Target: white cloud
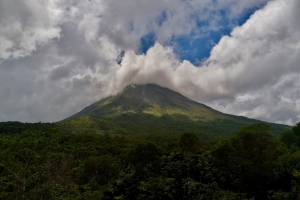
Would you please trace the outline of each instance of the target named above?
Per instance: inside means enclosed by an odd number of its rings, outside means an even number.
[[[122,2],[115,0],[106,1],[102,0],[86,1],[73,0],[59,1],[55,0],[47,1],[26,0],[21,2],[16,0],[0,0],[0,61],[0,94],[2,98],[0,104],[0,120],[41,121],[56,121],[67,117],[100,98],[119,91],[130,83],[141,83],[154,82],[174,89],[195,100],[203,102],[225,112],[276,122],[292,124],[299,121],[300,101],[299,81],[300,76],[299,57],[300,53],[299,0],[247,0],[243,1],[231,0],[213,2],[209,0],[173,1],[161,0],[147,1],[127,0]],[[194,66],[188,61],[180,61],[168,42],[173,36],[188,35],[192,32],[199,34],[206,34],[208,30],[216,30],[220,25],[220,15],[215,15],[217,10],[224,9],[233,20],[250,9],[262,6],[269,2],[264,8],[258,11],[243,25],[234,29],[229,37],[225,35],[213,49],[209,58],[200,66]],[[158,42],[144,55],[137,54],[141,37],[154,32]],[[122,51],[126,51],[120,66],[115,62]],[[209,21],[208,25],[200,28],[195,23],[199,21]]]
[[[252,0],[247,0],[245,4],[235,0],[227,0],[225,5],[222,0],[215,3],[211,0],[196,0],[186,1],[176,0],[172,1],[166,0],[143,1],[127,0],[121,3],[116,0],[107,1],[101,0],[88,1],[70,0],[63,1],[53,0],[26,0],[22,1],[14,0],[0,0],[0,60],[13,59],[17,59],[21,57],[28,56],[33,52],[50,41],[61,37],[61,25],[70,23],[77,26],[77,31],[83,34],[88,42],[97,42],[98,37],[105,37],[120,48],[124,50],[138,50],[140,38],[152,32],[156,35],[158,42],[164,44],[169,41],[172,37],[189,34],[194,31],[200,35],[211,29],[217,29],[220,18],[216,13],[216,9],[225,9],[229,10],[229,14],[237,10],[240,14],[245,10],[269,1],[267,0],[260,0],[256,3]],[[196,21],[209,21],[207,26],[201,27],[201,32],[197,31],[197,26]]]
[[[298,114],[300,94],[298,88],[298,81],[300,77],[299,57],[300,53],[300,43],[298,39],[300,32],[299,26],[295,26],[294,21],[299,15],[298,9],[294,9],[299,3],[295,0],[285,1],[280,0],[271,2],[263,9],[255,13],[243,26],[235,28],[232,32],[230,36],[224,36],[216,46],[212,50],[211,55],[205,63],[208,66],[202,66],[197,68],[187,61],[180,63],[175,59],[170,49],[157,44],[144,55],[139,56],[132,53],[126,56],[115,82],[116,85],[120,81],[122,85],[127,85],[123,83],[135,82],[139,83],[148,82],[158,83],[180,91],[182,93],[196,100],[205,102],[220,110],[227,112],[261,119],[269,121],[289,123],[296,123],[299,119]],[[244,96],[252,97],[245,101],[240,101]]]
[[[234,18],[238,16],[243,14],[244,12],[249,10],[255,8],[265,5],[265,3],[269,2],[271,0],[248,0],[244,1],[236,0],[218,0],[217,2],[217,6],[221,8],[229,8],[228,12],[230,17]]]
[[[61,15],[61,10],[55,6],[55,0],[45,1],[29,0],[25,1],[11,0],[0,0],[0,23],[1,27],[0,32],[0,60],[11,59],[15,59],[30,55],[32,51],[37,50],[37,47],[46,44],[51,40],[60,37],[60,28],[58,27]]]

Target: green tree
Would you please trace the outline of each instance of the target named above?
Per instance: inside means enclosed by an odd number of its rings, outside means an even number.
[[[293,130],[288,130],[284,132],[280,135],[280,140],[284,143],[285,143],[288,148],[291,148],[297,144],[297,137]]]
[[[129,152],[127,159],[135,168],[140,170],[146,167],[156,163],[158,160],[159,162],[159,158],[162,154],[162,153],[161,149],[156,146],[155,144],[148,142],[146,143],[140,143],[134,148]]]
[[[296,135],[296,144],[299,149],[300,146],[300,122],[298,123],[293,127],[292,128],[293,133]]]
[[[297,126],[292,127],[292,129],[295,135],[300,136],[300,122],[299,122],[295,125]]]
[[[252,191],[260,191],[276,180],[277,174],[276,170],[279,165],[279,159],[286,151],[282,143],[271,135],[269,126],[265,124],[254,124],[243,128],[238,132],[236,136],[228,140],[218,144],[213,151],[214,160],[216,165],[222,170],[225,176],[230,177],[228,180],[231,182],[234,187],[240,190]]]
[[[183,132],[185,133],[181,134],[179,144],[180,148],[185,152],[190,153],[195,153],[200,147],[203,142],[200,141],[200,139],[196,133],[190,132]]]

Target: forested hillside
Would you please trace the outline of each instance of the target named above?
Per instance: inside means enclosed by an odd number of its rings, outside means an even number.
[[[0,199],[108,199],[219,199],[300,199],[300,124],[281,134],[280,138],[274,137],[270,132],[269,126],[265,124],[254,124],[242,128],[232,137],[212,143],[203,139],[193,132],[183,132],[175,141],[153,141],[128,137],[120,135],[98,134],[70,134],[58,126],[46,124],[44,128],[38,129],[32,124],[25,129],[23,123],[19,129],[11,129],[9,124],[2,123],[2,131],[0,135]],[[20,130],[14,131],[10,134],[9,130]],[[19,127],[15,124],[15,128]]]
[[[85,127],[84,132],[96,133],[95,128],[102,133],[108,132],[108,128],[114,128],[113,133],[127,133],[134,137],[143,138],[147,138],[153,140],[164,140],[169,141],[178,138],[181,133],[185,131],[195,132],[203,138],[207,140],[215,140],[227,138],[234,135],[239,129],[250,124],[256,123],[260,123],[261,121],[240,116],[231,115],[220,112],[198,102],[192,100],[175,91],[169,89],[155,84],[149,84],[137,85],[129,85],[121,92],[116,95],[105,98],[88,106],[74,115],[62,121],[59,125],[71,132],[78,132],[77,128]],[[281,124],[268,123],[271,128],[271,133],[277,136],[282,132],[290,128],[289,126]]]

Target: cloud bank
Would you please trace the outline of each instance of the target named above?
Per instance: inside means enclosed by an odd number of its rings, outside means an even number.
[[[204,103],[223,112],[279,123],[294,124],[300,120],[300,40],[300,26],[297,22],[300,17],[300,2],[296,0],[248,0],[244,1],[232,0],[220,1],[204,0],[179,1],[148,1],[126,0],[122,5],[117,0],[105,1],[101,0],[87,1],[72,0],[62,1],[54,0],[46,1],[28,0],[20,2],[16,0],[0,0],[0,84],[0,121],[15,120],[32,122],[39,121],[58,121],[75,113],[84,107],[108,95],[115,94],[131,83],[156,83],[178,91],[194,100]],[[172,39],[177,36],[190,35],[200,37],[223,26],[221,13],[225,13],[232,23],[227,26],[234,26],[234,21],[249,9],[259,8],[243,25],[234,27],[231,34],[223,37],[212,49],[209,57],[196,66],[186,60],[181,60],[179,55],[175,53]],[[156,42],[144,55],[140,53],[141,38],[148,34],[154,34]]]

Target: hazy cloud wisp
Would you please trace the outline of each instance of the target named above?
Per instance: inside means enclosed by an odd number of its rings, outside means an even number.
[[[178,91],[193,99],[207,104],[219,110],[229,113],[251,117],[273,122],[293,124],[300,120],[299,112],[300,108],[300,65],[300,27],[297,21],[300,17],[299,0],[249,0],[241,2],[236,0],[216,1],[207,0],[175,1],[145,1],[127,0],[122,6],[117,0],[105,1],[101,0],[89,1],[68,0],[63,2],[54,0],[48,1],[27,0],[22,2],[15,0],[0,0],[0,97],[0,120],[41,121],[57,121],[69,116],[102,97],[119,92],[129,83],[156,83]],[[172,37],[194,33],[201,35],[218,28],[220,17],[215,11],[224,9],[232,20],[248,10],[260,6],[268,4],[254,13],[246,23],[233,29],[230,36],[224,36],[212,50],[210,56],[199,66],[195,66],[188,61],[181,61],[174,52],[171,41]],[[156,44],[144,54],[139,53],[140,39],[151,32],[156,36]],[[204,26],[199,29],[197,22],[211,20]],[[119,65],[117,61],[123,51],[125,55]]]

